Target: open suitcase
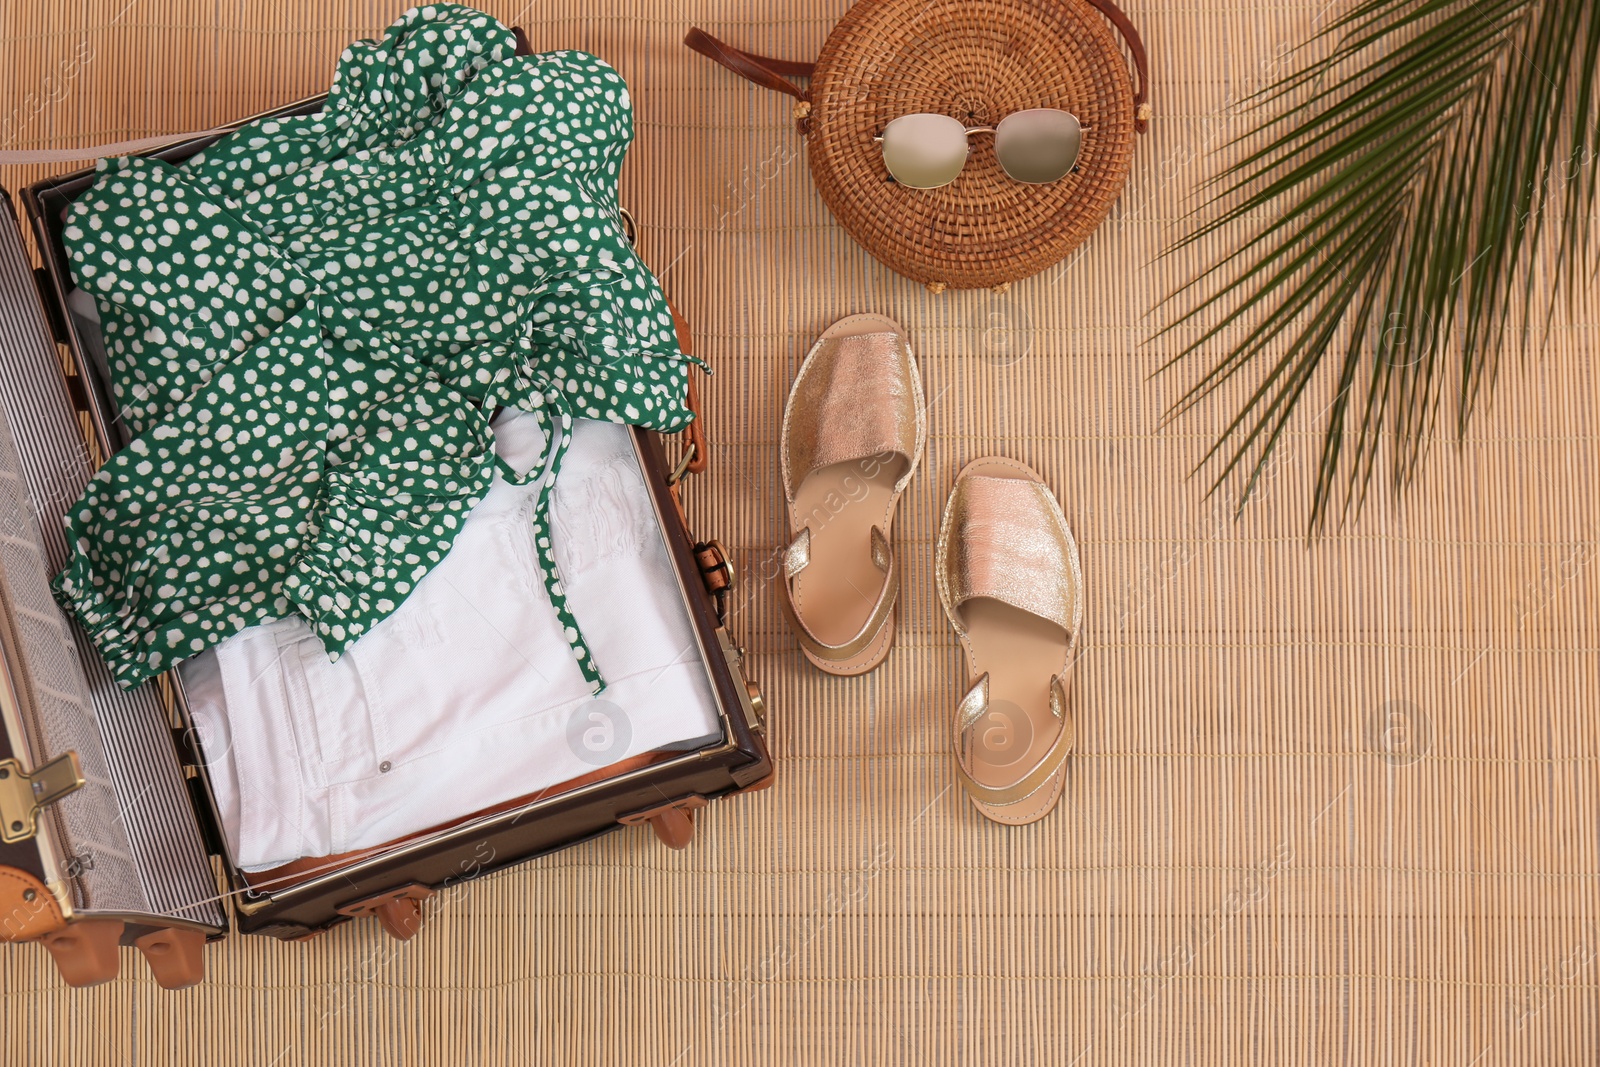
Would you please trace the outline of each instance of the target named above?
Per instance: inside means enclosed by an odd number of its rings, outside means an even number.
[[[42,942],[69,985],[94,985],[117,975],[120,944],[137,946],[164,987],[181,988],[203,979],[202,945],[231,929],[296,941],[355,918],[373,915],[394,938],[410,938],[420,926],[423,901],[444,887],[626,826],[648,822],[666,845],[682,849],[692,840],[694,812],[713,798],[762,788],[772,780],[761,696],[742,674],[742,652],[730,638],[724,615],[734,573],[718,542],[697,542],[688,534],[676,483],[705,464],[697,421],[670,468],[661,438],[637,427],[628,430],[716,705],[721,737],[691,750],[655,752],[374,849],[335,858],[295,877],[253,881],[230,856],[210,775],[176,671],[132,691],[119,690],[87,638],[54,603],[47,584],[66,554],[61,517],[77,501],[97,461],[121,447],[107,383],[98,381],[66,302],[72,283],[60,234],[64,209],[94,178],[87,170],[33,185],[20,198],[46,266],[31,269],[9,195],[0,227],[0,721],[0,940]],[[152,153],[174,163],[200,151],[214,136],[178,142]],[[302,114],[318,110],[319,97],[270,114]]]

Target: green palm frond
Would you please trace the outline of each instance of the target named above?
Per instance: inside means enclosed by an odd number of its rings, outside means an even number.
[[[1557,302],[1594,278],[1583,262],[1592,250],[1600,64],[1600,4],[1592,0],[1360,0],[1311,42],[1319,57],[1260,92],[1249,102],[1267,116],[1235,144],[1250,148],[1214,181],[1212,204],[1226,209],[1185,236],[1170,252],[1256,218],[1253,237],[1171,297],[1185,309],[1156,336],[1181,330],[1185,346],[1162,369],[1226,348],[1167,413],[1181,416],[1239,374],[1254,384],[1242,408],[1198,466],[1221,465],[1211,490],[1242,478],[1241,508],[1255,490],[1298,405],[1323,372],[1334,380],[1309,520],[1312,534],[1324,531],[1340,496],[1339,523],[1360,510],[1386,437],[1388,479],[1396,493],[1411,482],[1426,454],[1444,395],[1451,392],[1455,434],[1463,434],[1480,399],[1493,385],[1507,340],[1527,331],[1541,345]],[[1554,279],[1538,274],[1534,263],[1553,241]]]

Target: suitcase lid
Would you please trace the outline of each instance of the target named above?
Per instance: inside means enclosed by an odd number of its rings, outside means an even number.
[[[0,772],[0,809],[5,815],[0,864],[26,871],[49,887],[66,915],[119,915],[136,924],[142,919],[181,920],[219,931],[227,926],[187,784],[174,757],[171,725],[152,685],[126,693],[117,687],[88,639],[55,603],[48,584],[68,555],[61,518],[78,500],[92,472],[90,457],[11,198],[0,191],[0,462],[0,726]]]

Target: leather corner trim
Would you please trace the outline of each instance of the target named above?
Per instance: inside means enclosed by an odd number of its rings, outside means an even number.
[[[0,866],[0,941],[8,942],[34,940],[66,926],[66,920],[58,900],[45,884],[27,872],[14,867]]]

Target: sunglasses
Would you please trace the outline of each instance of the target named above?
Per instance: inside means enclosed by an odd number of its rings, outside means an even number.
[[[951,184],[964,168],[969,152],[969,136],[978,133],[994,133],[996,157],[1005,173],[1018,183],[1049,184],[1066,176],[1077,163],[1085,129],[1074,114],[1056,109],[1040,108],[1019,111],[1005,117],[998,125],[969,127],[956,118],[939,114],[921,113],[902,116],[891,121],[874,140],[881,145],[885,166],[896,182],[914,189],[932,189]]]

